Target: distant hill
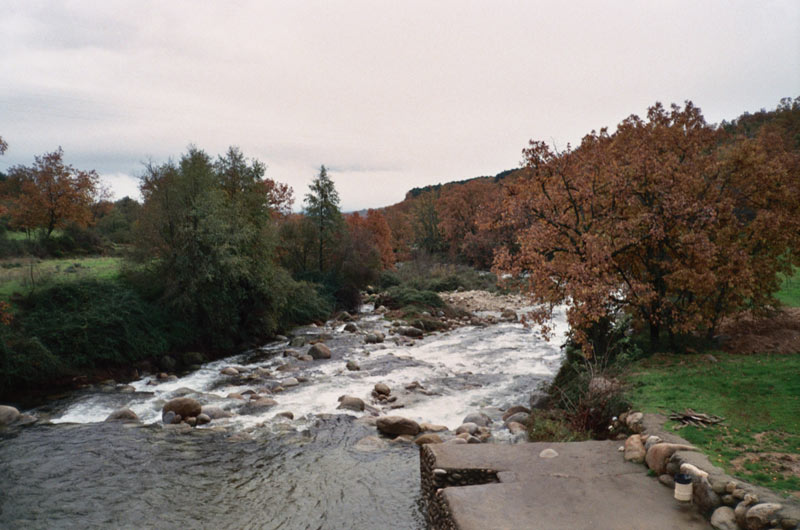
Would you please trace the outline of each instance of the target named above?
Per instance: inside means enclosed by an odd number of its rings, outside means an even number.
[[[453,181],[443,184],[438,184],[421,187],[413,188],[406,193],[405,199],[407,200],[415,198],[424,193],[431,191],[439,191],[444,187],[446,187],[463,184],[476,180],[485,179],[492,179],[495,183],[500,181],[518,170],[518,168],[503,171],[493,176],[483,176],[475,177],[458,181]]]

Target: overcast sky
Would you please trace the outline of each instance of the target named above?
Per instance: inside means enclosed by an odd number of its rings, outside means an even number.
[[[62,146],[68,163],[100,173],[118,197],[136,194],[143,161],[176,158],[192,143],[215,155],[234,145],[268,165],[267,177],[293,185],[299,204],[321,163],[329,168],[346,210],[383,206],[400,201],[410,187],[497,173],[517,166],[528,139],[542,139],[561,147],[595,128],[614,125],[629,114],[643,114],[654,101],[698,104],[710,123],[734,118],[743,112],[775,107],[781,97],[800,95],[800,1],[542,1],[319,1],[64,1],[4,0],[0,8],[0,134],[9,144],[0,172]]]

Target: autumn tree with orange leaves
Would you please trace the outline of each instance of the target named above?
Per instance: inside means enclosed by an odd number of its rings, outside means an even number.
[[[774,302],[772,295],[779,287],[778,273],[789,273],[800,261],[800,182],[797,174],[786,169],[792,166],[792,156],[766,130],[754,138],[732,138],[706,123],[699,109],[688,102],[683,108],[673,105],[669,110],[658,104],[649,108],[646,120],[633,115],[622,122],[612,135],[606,129],[586,135],[578,148],[556,153],[542,142],[533,142],[523,151],[526,174],[508,187],[500,224],[517,232],[516,245],[500,252],[496,260],[497,271],[527,276],[530,293],[541,306],[532,316],[540,324],[546,324],[555,306],[567,303],[567,316],[575,339],[590,357],[599,346],[594,331],[602,330],[619,310],[633,315],[638,323],[648,328],[654,346],[665,331],[670,336],[703,330],[712,336],[722,317],[745,309],[762,310]]]
[[[70,223],[85,227],[93,221],[92,206],[100,194],[99,177],[95,171],[81,171],[63,162],[63,151],[60,147],[57,151],[36,157],[32,167],[15,166],[10,169],[8,179],[19,191],[10,201],[9,211],[12,226],[25,230],[41,229],[45,237],[49,237],[55,229],[64,227]]]
[[[485,269],[491,267],[495,249],[499,246],[498,232],[492,228],[492,222],[498,217],[502,194],[502,187],[491,179],[475,179],[448,188],[441,193],[437,205],[437,210],[440,221],[438,225],[452,257],[461,259],[478,268]]]

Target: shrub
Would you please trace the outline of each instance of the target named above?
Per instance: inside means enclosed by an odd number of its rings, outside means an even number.
[[[19,315],[20,325],[25,336],[38,338],[49,351],[68,367],[91,367],[110,362],[117,363],[129,362],[160,354],[168,349],[171,343],[166,323],[168,317],[161,309],[145,301],[130,287],[120,282],[89,279],[56,284],[31,294],[25,302],[24,310]]]
[[[3,390],[0,394],[19,388],[25,387],[39,381],[54,377],[62,373],[65,364],[55,355],[37,338],[23,338],[14,334],[5,326],[0,325],[0,386]]]
[[[407,306],[415,306],[429,308],[436,308],[443,307],[444,303],[440,297],[435,292],[424,290],[420,290],[406,286],[396,286],[390,288],[380,295],[376,305],[383,305],[391,309],[400,309]]]
[[[533,410],[530,415],[528,430],[529,440],[535,442],[563,442],[580,441],[589,439],[590,435],[584,431],[576,430],[561,412],[549,410]]]
[[[305,324],[316,321],[323,321],[332,313],[332,302],[321,294],[319,287],[312,283],[300,281],[302,282],[293,282],[289,289],[289,301],[282,315],[281,322],[281,329],[284,330],[288,329],[295,325]]]
[[[642,355],[641,351],[632,339],[630,330],[631,320],[627,315],[620,314],[615,321],[605,320],[594,326],[584,334],[591,339],[595,354],[592,358],[586,358],[580,346],[574,340],[569,340],[565,346],[566,357],[562,366],[548,389],[551,407],[563,411],[566,419],[573,429],[590,433],[596,438],[606,438],[610,434],[608,428],[613,418],[629,408],[629,404],[623,397],[623,387],[613,378],[622,366]]]

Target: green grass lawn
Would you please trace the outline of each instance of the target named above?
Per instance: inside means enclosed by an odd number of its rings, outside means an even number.
[[[795,269],[793,276],[783,276],[781,283],[781,289],[776,293],[776,297],[785,305],[791,307],[800,307],[800,269]]]
[[[123,259],[118,257],[91,257],[89,258],[55,259],[41,260],[34,258],[21,258],[9,259],[0,261],[0,299],[8,299],[13,292],[25,293],[30,291],[32,282],[34,286],[43,284],[50,281],[66,281],[89,278],[108,279],[116,277],[119,273]]]
[[[627,380],[630,384],[629,396],[635,410],[666,413],[690,408],[699,412],[725,417],[723,424],[707,428],[685,427],[678,431],[680,435],[703,450],[713,462],[732,474],[752,483],[763,485],[784,493],[800,492],[800,477],[788,469],[793,465],[788,458],[795,458],[800,452],[800,355],[780,355],[764,354],[744,356],[712,352],[719,362],[714,362],[701,355],[660,355],[639,362],[630,369]],[[675,423],[669,422],[666,428],[675,428]]]

